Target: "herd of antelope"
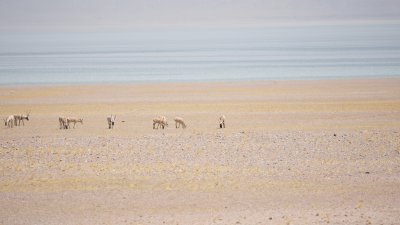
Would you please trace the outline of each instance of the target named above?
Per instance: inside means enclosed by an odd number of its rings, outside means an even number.
[[[9,116],[5,119],[3,119],[5,123],[5,127],[6,126],[10,128],[13,128],[13,126],[20,126],[20,125],[22,121],[23,127],[25,124],[24,125],[24,120],[30,121],[29,120],[29,114],[30,112],[25,113],[27,114],[23,114],[11,115]]]
[[[59,116],[59,121],[60,129],[69,129],[70,127],[70,123],[73,123],[74,124],[73,128],[75,128],[76,123],[80,123],[83,124],[83,120],[82,118],[78,119],[74,118],[60,117]]]
[[[11,115],[4,119],[5,126],[9,128],[13,128],[13,126],[20,126],[20,122],[24,125],[24,120],[29,121],[29,117],[30,111],[25,114]],[[78,118],[59,116],[59,129],[69,129],[72,123],[74,129],[77,122],[83,124],[83,118],[76,119]],[[169,125],[165,116],[159,116],[153,119],[153,129],[157,129],[161,127],[163,129]],[[176,129],[180,128],[185,129],[187,126],[183,118],[179,117],[175,117],[174,120]],[[116,115],[107,116],[107,123],[109,129],[113,129],[114,125],[116,121]],[[223,115],[219,117],[219,128],[225,128],[225,116]]]

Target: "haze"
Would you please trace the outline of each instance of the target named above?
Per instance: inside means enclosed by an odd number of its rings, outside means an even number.
[[[74,0],[67,1],[61,0],[43,0],[39,1],[27,0],[0,0],[0,30],[15,30],[19,31],[32,30],[81,30],[114,29],[186,27],[242,27],[280,25],[284,24],[293,25],[299,24],[372,23],[398,23],[400,19],[400,0],[338,0],[332,1],[324,0],[283,0],[279,1],[257,0],[205,0],[201,1],[185,0],[171,0],[167,1],[153,0]]]

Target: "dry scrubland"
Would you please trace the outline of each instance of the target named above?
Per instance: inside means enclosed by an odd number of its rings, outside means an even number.
[[[0,87],[0,112],[2,117],[31,110],[31,117],[25,126],[9,129],[4,127],[0,129],[0,224],[395,224],[400,224],[400,79],[354,80],[207,83],[67,86],[47,87]],[[78,124],[76,129],[58,130],[59,115],[83,117],[84,125]],[[164,114],[169,120],[169,127],[164,130],[152,130],[152,117]],[[172,120],[175,115],[185,118],[189,128],[176,130]],[[117,114],[117,122],[113,130],[109,130],[105,117],[112,113]],[[218,129],[218,118],[223,113],[227,118],[227,129]]]

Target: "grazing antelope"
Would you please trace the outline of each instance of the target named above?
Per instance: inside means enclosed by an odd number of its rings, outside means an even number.
[[[223,115],[221,116],[220,116],[219,120],[219,124],[220,128],[225,128],[225,116]]]
[[[107,117],[107,121],[109,126],[109,129],[112,129],[115,123],[116,119],[116,115],[111,115]]]
[[[154,118],[153,121],[153,129],[156,129],[155,125],[157,124],[157,130],[160,122],[160,120],[157,116],[157,118]]]
[[[163,130],[166,125],[168,128],[168,123],[166,117],[164,116],[159,117],[161,118],[161,125]]]
[[[164,129],[166,125],[168,128],[168,123],[166,117],[164,116],[159,116],[161,117],[157,117],[153,119],[153,129],[159,129],[158,128],[160,125],[162,129]],[[157,128],[155,126],[157,123]]]
[[[177,128],[179,128],[181,125],[184,130],[186,127],[186,125],[183,119],[184,118],[179,117],[175,117],[174,119],[176,127]]]
[[[162,121],[161,122],[161,117],[157,117],[153,119],[153,129],[158,129],[158,128]],[[157,127],[154,126],[157,124]]]
[[[74,118],[67,118],[67,127],[70,128],[70,123],[74,123],[74,127],[73,127],[74,129],[77,122],[78,124],[78,122],[82,124],[83,124],[83,120],[82,118],[78,119]]]
[[[19,122],[19,126],[20,124],[21,120],[22,122],[24,127],[24,120],[25,120],[29,121],[29,117],[30,111],[25,114],[20,115]]]
[[[12,115],[8,116],[6,119],[3,119],[5,123],[5,127],[6,126],[9,128],[13,128],[13,126],[15,122],[15,120],[14,115]]]
[[[68,129],[67,118],[65,117],[59,117],[59,121],[60,129]]]

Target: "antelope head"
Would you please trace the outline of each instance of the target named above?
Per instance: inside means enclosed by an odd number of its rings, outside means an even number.
[[[28,111],[25,116],[24,118],[26,118],[29,122],[29,115],[31,111]]]

